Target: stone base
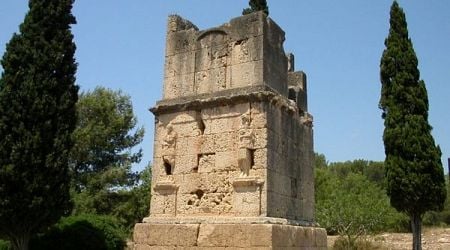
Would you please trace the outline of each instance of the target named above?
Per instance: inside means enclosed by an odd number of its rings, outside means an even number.
[[[178,249],[252,249],[256,250],[271,249],[314,249],[327,250],[327,239],[326,232],[323,228],[311,227],[306,227],[291,225],[269,224],[163,224],[141,223],[135,225],[134,234],[134,250]]]

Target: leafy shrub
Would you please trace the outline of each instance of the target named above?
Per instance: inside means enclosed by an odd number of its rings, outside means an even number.
[[[409,217],[402,213],[398,212],[393,212],[387,219],[383,231],[389,232],[400,233],[411,233],[411,228],[410,221]]]
[[[10,249],[10,245],[8,241],[5,241],[0,239],[0,250],[8,250]]]
[[[120,250],[124,249],[126,237],[126,233],[117,220],[113,217],[88,214],[83,215],[71,216],[62,219],[54,226],[50,228],[48,232],[32,239],[30,246],[30,250],[51,250],[55,249],[76,250],[80,249],[89,250]]]
[[[448,182],[448,180],[446,184],[447,186],[447,198],[444,204],[443,210],[441,211],[430,211],[425,214],[423,220],[423,224],[427,226],[449,226],[450,224],[450,191]]]
[[[333,250],[377,250],[382,249],[382,246],[378,244],[366,239],[367,238],[360,238],[353,240],[350,239],[346,237],[341,237],[337,238],[333,246]]]
[[[386,186],[384,175],[384,163],[362,160],[328,163],[324,155],[315,153],[315,188],[316,210],[316,218],[319,224],[327,229],[328,234],[334,235],[339,234],[343,235],[350,234],[362,235],[381,231],[398,232],[410,232],[410,228],[409,217],[403,214],[398,212],[390,206],[388,197],[385,190]]]
[[[396,213],[389,205],[389,201],[384,191],[364,176],[360,174],[351,173],[342,178],[342,179],[326,170],[316,170],[316,217],[320,225],[326,228],[329,233],[349,236],[352,235],[357,237],[368,233],[377,232],[384,229],[391,216]]]

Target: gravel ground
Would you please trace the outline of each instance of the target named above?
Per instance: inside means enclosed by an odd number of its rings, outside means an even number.
[[[422,244],[423,250],[450,250],[450,228],[425,228],[422,233]],[[383,250],[407,250],[411,249],[412,245],[412,235],[405,233],[384,233],[373,236],[370,236],[369,239],[373,241]],[[337,237],[335,236],[328,236],[328,245],[330,249]]]

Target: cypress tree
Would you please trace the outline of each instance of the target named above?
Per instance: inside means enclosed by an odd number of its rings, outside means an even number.
[[[9,239],[14,249],[27,249],[30,237],[34,234],[54,223],[63,215],[70,213],[71,207],[69,192],[70,181],[68,167],[68,154],[73,145],[71,136],[76,124],[76,105],[78,88],[75,84],[76,63],[74,58],[75,48],[70,26],[76,22],[71,12],[74,0],[30,0],[28,13],[20,26],[19,33],[15,34],[7,45],[5,53],[1,61],[4,70],[0,79],[0,236]]]
[[[390,198],[391,205],[399,211],[404,212],[410,217],[413,235],[413,249],[421,249],[421,229],[422,217],[426,211],[435,210],[442,210],[446,196],[445,183],[440,148],[436,145],[431,133],[432,128],[428,122],[428,112],[429,106],[426,87],[424,81],[420,79],[420,73],[418,69],[418,61],[410,38],[408,34],[406,18],[402,9],[395,0],[390,10],[390,27],[389,34],[385,42],[386,48],[383,53],[380,65],[380,74],[382,86],[380,102],[385,128],[383,136],[386,158],[387,191]]]
[[[262,11],[267,15],[269,15],[269,12],[266,0],[250,0],[249,3],[250,8],[247,8],[243,10],[242,14],[244,15],[252,13],[258,11]]]

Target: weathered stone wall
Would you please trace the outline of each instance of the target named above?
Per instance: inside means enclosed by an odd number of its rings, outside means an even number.
[[[176,15],[169,17],[165,63],[164,90],[163,98],[167,99],[220,91],[227,89],[256,85],[267,85],[287,97],[287,61],[283,50],[284,32],[271,20],[262,13],[256,13],[233,19],[228,23],[218,27],[202,31],[189,22]]]
[[[267,206],[268,216],[285,218],[297,220],[314,221],[314,178],[312,166],[313,156],[312,129],[307,117],[301,116],[297,113],[299,109],[288,109],[288,107],[279,107],[275,105],[266,104],[267,112],[268,141],[267,152],[267,157],[269,161],[267,165],[268,196],[267,198],[268,202]]]
[[[288,72],[288,77],[289,95],[289,99],[295,101],[300,111],[306,111],[308,110],[307,101],[307,84],[306,75],[303,71],[299,71],[297,72]]]
[[[200,103],[190,107],[187,103],[182,105],[183,110],[158,115],[156,127],[153,178],[153,190],[151,212],[151,217],[216,216],[265,216],[307,221],[313,221],[314,191],[312,164],[313,151],[312,146],[312,130],[308,116],[301,116],[296,105],[283,98],[269,92],[262,92],[252,98],[242,94],[218,102],[213,99],[208,102]],[[267,99],[261,97],[265,95]]]
[[[274,22],[261,12],[233,19],[227,24],[200,32],[196,26],[178,16],[169,17],[167,40],[164,91],[164,97],[153,110],[157,119],[155,137],[151,217],[234,216],[265,216],[307,221],[313,221],[314,196],[312,166],[312,133],[310,117],[307,113],[306,96],[306,75],[302,72],[294,72],[293,54],[285,55],[283,47],[284,33]]]
[[[266,174],[266,139],[267,129],[263,127],[265,123],[265,117],[260,118],[259,126],[250,124],[250,117],[252,113],[254,117],[261,116],[260,111],[249,103],[241,103],[239,104],[213,107],[200,110],[187,110],[180,112],[159,115],[156,129],[153,176],[153,188],[154,192],[152,196],[151,216],[219,215],[236,216],[259,216],[261,212],[261,200],[263,185],[253,187],[255,195],[248,196],[246,204],[236,200],[241,187],[233,186],[235,179],[244,176],[256,176],[262,179]],[[239,168],[248,163],[248,170]]]
[[[313,249],[320,250],[327,250],[327,245],[326,230],[319,228],[294,226],[290,225],[258,224],[184,224],[172,225],[156,224],[150,227],[144,224],[137,224],[135,229],[138,233],[134,233],[134,241],[139,243],[135,245],[135,250],[152,250],[175,249],[182,249],[186,250],[201,249],[207,250],[212,249],[223,250],[223,249],[268,250],[309,250]]]

